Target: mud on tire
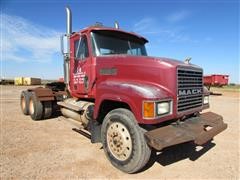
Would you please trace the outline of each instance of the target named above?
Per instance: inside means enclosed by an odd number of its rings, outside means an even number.
[[[104,150],[107,157],[112,164],[112,165],[126,173],[133,173],[138,171],[142,169],[148,162],[151,155],[151,150],[146,143],[144,136],[144,130],[138,125],[136,120],[132,112],[126,109],[120,108],[109,112],[104,119],[102,126],[101,133],[101,137]]]

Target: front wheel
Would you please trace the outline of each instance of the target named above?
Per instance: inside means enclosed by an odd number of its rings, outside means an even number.
[[[108,113],[104,119],[102,126],[101,132],[101,136],[104,150],[107,157],[112,164],[117,168],[127,173],[133,173],[138,171],[142,169],[146,165],[149,160],[151,154],[151,150],[146,143],[144,136],[144,130],[138,125],[134,116],[132,112],[126,109],[120,108],[112,111]]]

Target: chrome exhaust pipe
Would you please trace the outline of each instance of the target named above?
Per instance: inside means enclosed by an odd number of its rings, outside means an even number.
[[[67,45],[67,52],[68,53],[64,54],[64,81],[67,87],[68,88],[69,88],[70,74],[70,38],[72,31],[72,15],[71,10],[68,6],[64,9],[66,9],[66,29]]]
[[[66,31],[67,35],[70,35],[72,32],[72,15],[71,10],[67,5],[66,10],[67,17],[66,22]]]

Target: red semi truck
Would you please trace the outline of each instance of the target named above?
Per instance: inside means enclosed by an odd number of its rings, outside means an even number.
[[[197,145],[201,145],[209,141],[216,135],[227,128],[221,116],[212,112],[200,114],[202,110],[209,107],[209,92],[203,85],[203,70],[199,67],[188,62],[183,62],[165,58],[152,57],[148,56],[145,47],[148,40],[137,34],[120,30],[116,22],[115,28],[105,27],[99,24],[84,29],[78,32],[72,32],[71,10],[67,7],[67,33],[63,35],[61,41],[64,60],[64,83],[59,82],[49,84],[45,87],[40,87],[26,90],[21,93],[21,109],[25,115],[30,115],[33,120],[38,120],[49,118],[55,113],[60,110],[63,116],[81,123],[82,128],[90,133],[91,143],[102,143],[106,156],[115,167],[127,173],[134,173],[143,168],[149,160],[152,149],[160,151],[169,146],[192,141]]]

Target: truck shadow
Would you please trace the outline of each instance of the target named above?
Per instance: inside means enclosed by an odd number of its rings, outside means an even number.
[[[59,111],[54,111],[51,115],[51,116],[46,118],[42,118],[41,121],[38,122],[45,121],[54,120],[54,119],[62,116],[62,113]]]
[[[163,166],[167,166],[169,165],[185,159],[190,159],[188,160],[194,161],[201,157],[204,154],[216,145],[216,144],[210,141],[200,147],[202,149],[199,149],[199,145],[198,147],[192,142],[181,144],[166,148],[163,151],[159,152],[153,151],[149,162],[148,163],[140,172],[142,172],[150,168],[156,162]]]
[[[51,117],[52,118],[57,118],[63,116],[60,110],[55,110]]]

